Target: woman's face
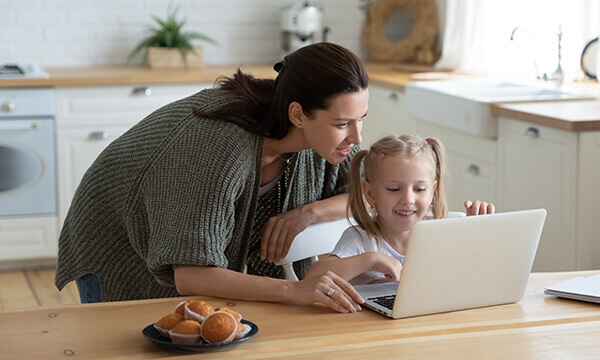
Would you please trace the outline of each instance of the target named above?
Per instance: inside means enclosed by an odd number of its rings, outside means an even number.
[[[338,95],[331,100],[328,108],[323,110],[314,110],[310,117],[303,115],[301,125],[305,139],[310,148],[312,148],[322,157],[332,164],[338,164],[344,161],[349,154],[352,147],[362,142],[361,134],[363,123],[363,118],[367,115],[369,95],[367,88],[353,93]]]

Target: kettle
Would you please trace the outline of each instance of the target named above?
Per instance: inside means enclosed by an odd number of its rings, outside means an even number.
[[[304,46],[327,40],[326,39],[329,28],[323,26],[323,11],[317,7],[309,4],[308,1],[304,3],[285,7],[281,14],[280,24],[282,33],[282,57]]]

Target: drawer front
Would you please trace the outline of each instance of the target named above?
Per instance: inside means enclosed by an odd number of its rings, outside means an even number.
[[[57,219],[53,216],[48,217],[16,218],[6,218],[0,219],[0,261],[9,260],[18,260],[39,258],[52,257],[57,256]]]
[[[434,137],[441,140],[448,152],[453,152],[465,155],[490,164],[495,165],[497,161],[497,141],[493,139],[468,134],[420,121],[418,125],[419,136],[428,137]]]
[[[111,125],[133,125],[155,110],[169,103],[193,94],[203,89],[211,87],[213,84],[196,84],[192,85],[171,85],[100,87],[56,88],[56,95],[57,102],[56,115],[57,126],[79,126],[104,124]]]

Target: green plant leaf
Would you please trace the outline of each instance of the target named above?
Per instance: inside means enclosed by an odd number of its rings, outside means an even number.
[[[191,40],[200,40],[211,43],[217,46],[221,45],[215,40],[201,33],[197,32],[186,32],[185,34],[186,38],[190,39]]]
[[[186,65],[186,56],[190,51],[194,52],[194,48],[192,42],[194,40],[199,40],[219,46],[218,42],[204,34],[197,32],[184,32],[183,28],[187,21],[186,19],[178,20],[177,15],[180,6],[171,7],[170,4],[167,10],[166,18],[162,19],[155,15],[150,15],[156,24],[148,28],[148,36],[141,41],[134,49],[128,57],[128,61],[141,51],[150,47],[159,47],[174,48],[178,49],[181,54]],[[147,52],[144,58],[147,59]]]

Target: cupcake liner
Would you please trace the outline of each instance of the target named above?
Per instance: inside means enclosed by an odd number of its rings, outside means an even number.
[[[199,314],[189,310],[186,305],[185,309],[185,313],[184,318],[187,320],[194,320],[202,324],[206,318],[206,317],[203,316]]]
[[[170,330],[166,329],[160,327],[155,324],[154,323],[154,327],[163,337],[170,338]]]
[[[184,334],[179,334],[171,332],[170,335],[171,339],[174,344],[189,345],[193,345],[202,343],[202,338],[200,334],[190,334],[192,335]]]
[[[244,326],[244,330],[236,332],[235,335],[235,340],[237,340],[243,338],[250,332],[251,328],[249,325],[245,324],[243,324]]]

